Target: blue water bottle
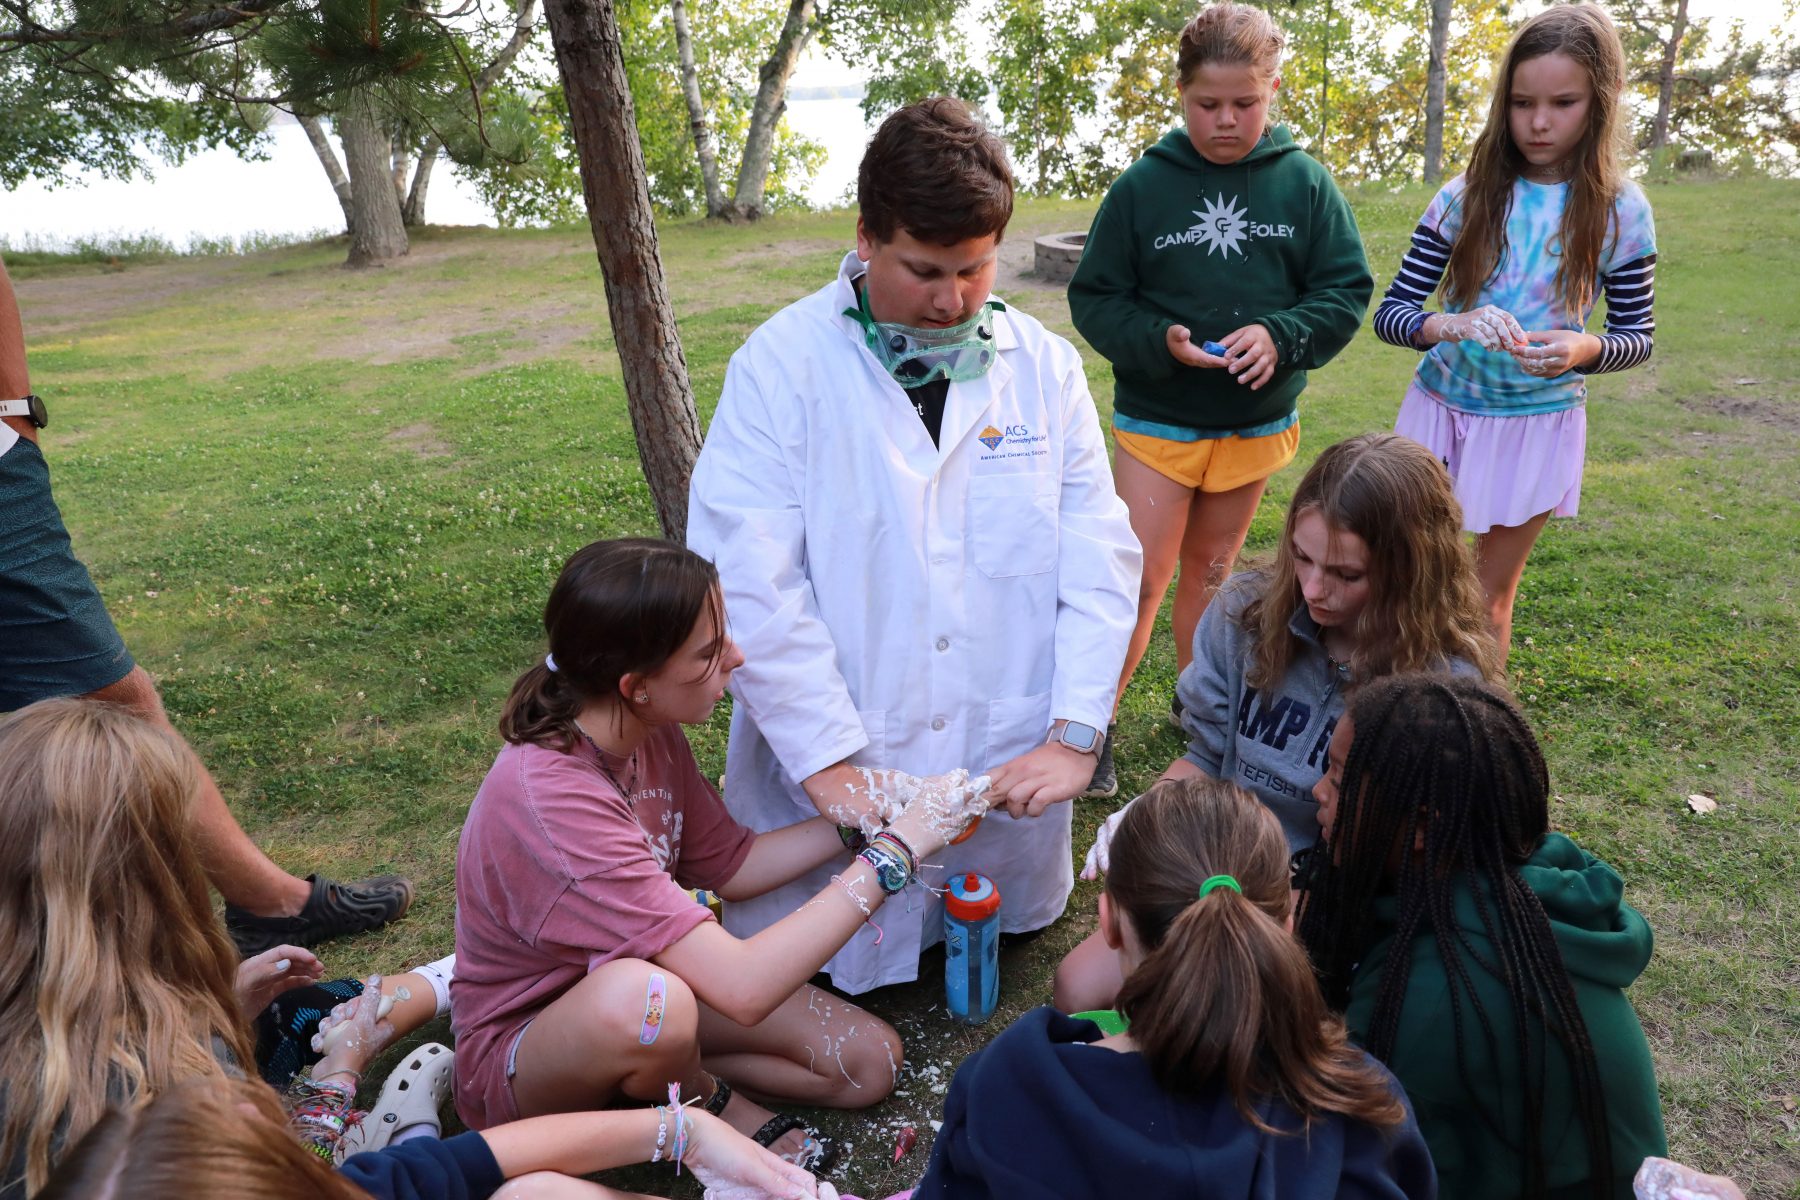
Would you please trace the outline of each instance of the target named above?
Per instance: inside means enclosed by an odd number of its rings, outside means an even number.
[[[951,877],[945,898],[946,1006],[952,1018],[964,1024],[980,1025],[990,1018],[997,1005],[999,981],[998,961],[1000,893],[991,878],[972,872]]]

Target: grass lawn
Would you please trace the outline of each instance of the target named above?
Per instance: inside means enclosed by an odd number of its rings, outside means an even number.
[[[252,834],[286,867],[351,875],[401,869],[419,881],[421,900],[398,926],[326,949],[335,972],[398,969],[452,948],[453,860],[462,815],[495,751],[497,708],[515,674],[542,652],[540,608],[563,557],[594,538],[655,531],[604,315],[600,276],[586,232],[429,231],[402,264],[362,274],[340,270],[341,242],[228,258],[116,264],[21,262],[15,269],[36,386],[53,408],[45,444],[64,514],[123,632]],[[1800,223],[1800,184],[1733,182],[1652,187],[1661,238],[1658,354],[1646,368],[1593,380],[1587,480],[1581,516],[1552,524],[1531,561],[1517,609],[1512,680],[1548,748],[1561,828],[1619,868],[1658,935],[1657,957],[1632,994],[1655,1048],[1673,1154],[1693,1165],[1734,1175],[1751,1195],[1800,1197],[1800,737],[1800,536]],[[730,352],[769,313],[829,280],[853,225],[840,213],[776,218],[748,228],[687,223],[663,228],[662,247],[703,418],[711,412]],[[881,1197],[917,1176],[954,1065],[985,1038],[945,1020],[935,953],[917,982],[865,998],[906,1036],[909,1062],[896,1096],[868,1113],[822,1116],[856,1146],[840,1185]],[[1277,477],[1250,534],[1252,551],[1269,549],[1290,491],[1318,449],[1353,432],[1390,427],[1413,360],[1365,333],[1305,393],[1302,460]],[[1127,696],[1118,746],[1124,796],[1142,790],[1182,748],[1163,718],[1173,683],[1173,649],[1163,633]],[[1087,226],[1091,203],[1028,202],[1015,218],[998,293],[1072,337],[1064,296],[1028,276],[1032,235]],[[1046,999],[1055,961],[1092,927],[1096,888],[1083,884],[1056,927],[1005,947],[1001,1022]],[[1354,197],[1372,263],[1384,285],[1429,194],[1419,189]],[[723,770],[724,711],[693,738],[708,771]],[[1077,815],[1077,860],[1109,805],[1083,805]],[[901,1166],[890,1165],[894,1131],[911,1123],[921,1142]],[[1104,411],[1111,391],[1107,364],[1088,352],[1089,379]],[[619,1183],[660,1192],[672,1181],[647,1169],[618,1174]],[[1719,800],[1712,815],[1689,812],[1691,792]]]

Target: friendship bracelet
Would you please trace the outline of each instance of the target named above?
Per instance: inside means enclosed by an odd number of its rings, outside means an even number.
[[[853,852],[859,852],[868,846],[869,838],[861,829],[851,826],[841,825],[837,827],[838,836],[845,847]]]
[[[910,881],[915,871],[915,864],[908,863],[899,852],[882,840],[876,840],[857,857],[874,870],[877,882],[884,895],[890,896],[900,893]]]
[[[878,832],[871,840],[889,843],[903,854],[907,861],[910,868],[909,875],[916,875],[920,858],[899,834],[888,828]]]
[[[658,1105],[655,1110],[659,1117],[659,1124],[654,1151],[650,1162],[655,1163],[661,1161],[668,1134],[668,1124],[666,1108]]]

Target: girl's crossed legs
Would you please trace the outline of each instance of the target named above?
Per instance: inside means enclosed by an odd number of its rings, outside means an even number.
[[[520,1117],[598,1108],[624,1097],[647,1102],[665,1100],[669,1083],[680,1082],[683,1097],[705,1100],[713,1094],[712,1071],[726,1078],[736,1088],[722,1118],[745,1135],[754,1134],[773,1115],[751,1096],[823,1107],[862,1108],[884,1099],[895,1085],[902,1060],[900,1037],[888,1024],[835,995],[804,984],[765,1020],[754,1027],[741,1026],[702,1004],[679,976],[643,960],[623,959],[603,964],[545,1009],[530,1023],[518,1043],[511,1089]],[[664,999],[660,1023],[646,1045],[646,999],[652,974],[662,976]],[[805,1135],[796,1129],[770,1147],[779,1155],[800,1152]]]

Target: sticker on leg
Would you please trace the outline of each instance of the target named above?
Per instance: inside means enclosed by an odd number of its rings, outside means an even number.
[[[666,980],[662,972],[651,973],[647,983],[644,1014],[639,1036],[640,1044],[648,1046],[657,1040],[662,1026],[666,1001]]]

